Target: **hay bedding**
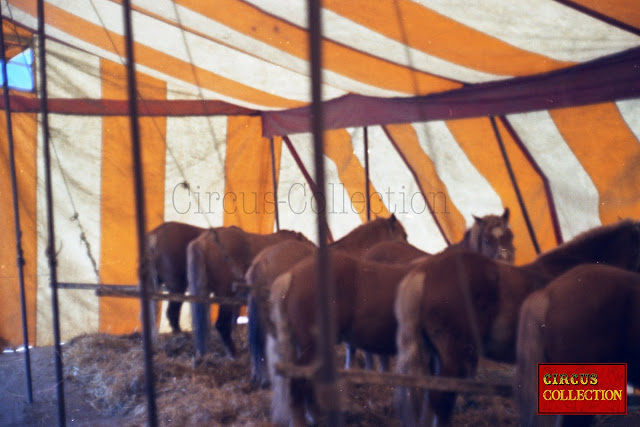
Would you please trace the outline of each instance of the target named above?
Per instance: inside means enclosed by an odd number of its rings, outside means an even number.
[[[233,333],[239,350],[235,361],[225,357],[224,350],[217,334],[213,329],[210,342],[213,349],[198,366],[194,367],[194,349],[191,333],[161,334],[155,348],[154,365],[156,376],[156,394],[159,422],[161,426],[174,425],[197,426],[205,425],[268,426],[271,391],[251,386],[246,334],[246,325],[239,325]],[[105,414],[125,416],[130,420],[130,425],[144,425],[146,421],[146,396],[144,390],[143,353],[140,334],[120,335],[92,334],[77,337],[64,347],[65,378],[80,383],[91,396],[91,404]],[[380,425],[398,425],[392,406],[393,386],[352,385],[345,391],[345,421],[347,425],[367,426]],[[453,425],[496,426],[516,425],[516,412],[512,399],[497,396],[463,395],[459,397]],[[479,375],[509,375],[511,367],[492,364],[480,370]],[[344,351],[340,346],[338,353],[341,365],[344,360]],[[363,364],[363,356],[359,353],[356,363]]]

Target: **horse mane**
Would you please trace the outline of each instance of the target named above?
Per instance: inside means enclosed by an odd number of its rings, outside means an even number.
[[[612,224],[592,228],[579,234],[572,239],[538,256],[533,263],[538,264],[551,263],[565,259],[583,256],[585,251],[593,247],[598,248],[602,244],[602,240],[614,234],[620,233],[633,232],[637,238],[638,250],[638,263],[640,266],[640,222],[629,219],[625,219]]]

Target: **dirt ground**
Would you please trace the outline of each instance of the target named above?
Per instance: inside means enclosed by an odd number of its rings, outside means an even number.
[[[0,426],[58,426],[58,406],[53,347],[38,347],[30,349],[33,401],[30,405],[27,400],[24,353],[0,353]],[[84,386],[78,382],[64,381],[64,395],[67,425],[88,426],[100,427],[105,426],[127,426],[128,418],[117,415],[106,415],[92,405]]]
[[[164,426],[175,425],[188,426],[235,425],[269,426],[270,391],[251,386],[248,381],[249,371],[245,328],[240,325],[234,333],[240,351],[236,360],[226,359],[216,335],[212,334],[212,352],[196,367],[193,362],[193,346],[190,334],[161,335],[155,350],[156,391],[159,425]],[[97,334],[78,337],[64,346],[65,397],[67,425],[90,426],[141,426],[146,424],[146,400],[143,384],[142,352],[139,334],[118,336]],[[0,426],[52,426],[58,424],[58,413],[53,351],[50,346],[31,349],[34,403],[27,404],[23,353],[0,353]],[[393,386],[349,386],[344,393],[345,410],[344,415],[346,425],[358,426],[399,425],[393,413],[392,400]],[[512,398],[476,394],[459,396],[453,421],[455,426],[517,426],[517,412]],[[629,408],[629,415],[624,417],[599,417],[594,425],[621,426],[640,425],[640,408]],[[514,367],[483,361],[477,378],[510,377]],[[342,363],[344,354],[340,349],[338,353]]]

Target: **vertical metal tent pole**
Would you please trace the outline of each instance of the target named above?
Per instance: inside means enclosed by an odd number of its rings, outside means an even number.
[[[334,310],[335,293],[327,244],[327,228],[324,163],[323,137],[324,123],[321,86],[322,82],[321,45],[322,30],[321,15],[321,0],[308,0],[308,21],[311,65],[312,127],[314,146],[314,161],[317,185],[319,194],[317,198],[318,204],[317,222],[318,238],[316,290],[318,330],[317,344],[320,366],[316,381],[316,394],[321,409],[327,417],[327,425],[338,426],[342,425],[338,391],[335,346],[336,330]]]
[[[511,181],[518,200],[519,205],[523,214],[525,221],[532,243],[537,254],[540,254],[540,248],[536,237],[520,190],[516,179],[499,131],[493,114],[490,118],[492,126],[495,135]]]
[[[64,386],[62,352],[61,347],[58,294],[57,267],[55,248],[55,235],[51,173],[50,138],[48,116],[47,82],[46,73],[46,44],[44,28],[45,27],[44,0],[38,0],[37,4],[39,49],[38,54],[39,61],[38,68],[40,79],[40,105],[41,123],[43,135],[43,148],[45,175],[46,205],[47,211],[47,231],[48,239],[46,252],[48,259],[50,274],[51,302],[52,306],[54,345],[54,357],[58,406],[58,422],[60,426],[66,426],[66,418],[64,396]]]
[[[17,262],[21,311],[21,318],[23,335],[27,400],[30,405],[33,401],[31,369],[26,304],[24,276],[24,262],[21,241],[21,229],[19,209],[17,179],[15,163],[15,156],[9,91],[7,67],[7,63],[5,51],[4,33],[0,27],[0,61],[2,61],[3,92],[4,100],[7,131],[8,149],[13,202],[13,207],[16,243]],[[2,5],[0,1],[0,17],[2,13]]]
[[[270,140],[271,165],[272,171],[272,180],[273,190],[275,209],[275,218],[276,230],[280,231],[279,211],[278,202],[278,186],[276,170],[276,161],[274,143],[273,137],[271,137]]]
[[[135,201],[138,249],[138,261],[143,259],[145,248],[145,232],[146,228],[145,219],[144,193],[139,124],[138,119],[137,90],[135,74],[135,64],[133,46],[133,32],[131,18],[131,7],[130,0],[123,0],[123,7],[125,34],[125,39],[127,62],[127,73],[129,112],[131,131],[131,135]],[[143,327],[143,343],[145,370],[145,389],[148,405],[147,409],[148,425],[153,427],[158,426],[153,367],[153,353],[151,337],[151,326],[149,300],[149,282],[148,272],[140,267],[138,272],[140,283],[140,297]]]
[[[366,206],[366,214],[367,222],[371,220],[370,192],[370,180],[369,157],[369,148],[368,131],[368,127],[365,126],[363,129],[364,141],[364,150],[365,172],[365,184]]]

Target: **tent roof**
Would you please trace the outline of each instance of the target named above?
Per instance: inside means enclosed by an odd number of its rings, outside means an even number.
[[[501,81],[512,77],[537,75],[591,61],[637,47],[640,43],[640,17],[632,0],[609,1],[606,8],[599,1],[511,1],[485,0],[472,3],[461,1],[336,1],[323,1],[324,97],[331,99],[350,94],[381,97],[402,97],[435,93],[484,82]],[[257,1],[226,0],[213,3],[190,1],[132,1],[136,57],[139,70],[176,85],[193,88],[199,99],[214,99],[260,110],[284,109],[302,106],[310,100],[305,1]],[[122,10],[119,2],[107,0],[88,0],[72,2],[46,1],[47,36],[69,46],[118,63],[124,63]],[[37,27],[36,1],[9,0],[2,15],[21,26],[34,32]],[[88,92],[85,97],[100,97]]]

